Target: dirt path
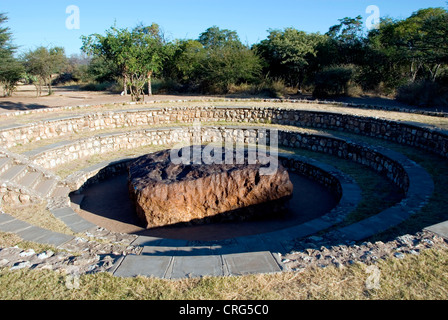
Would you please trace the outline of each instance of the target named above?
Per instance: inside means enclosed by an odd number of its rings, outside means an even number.
[[[12,97],[0,98],[0,113],[5,112],[27,110],[70,106],[89,105],[93,105],[130,102],[131,100],[130,96],[122,96],[119,94],[104,92],[80,91],[75,87],[68,86],[64,87],[54,87],[54,95],[37,97],[36,98],[34,86],[27,85],[19,87]],[[189,95],[158,95],[151,97],[145,97],[145,101],[158,100],[156,101],[175,100],[195,100],[204,98],[203,96]]]
[[[117,94],[105,92],[82,91],[76,86],[68,86],[54,87],[54,94],[50,96],[46,96],[36,97],[34,86],[29,85],[18,86],[18,90],[14,93],[13,97],[0,98],[0,113],[12,111],[70,106],[89,105],[93,105],[130,102],[131,100],[130,96],[123,96]],[[448,110],[441,108],[425,108],[408,105],[395,100],[383,97],[365,96],[360,97],[345,97],[326,99],[329,101],[380,106],[386,108],[406,108],[423,110],[448,112]],[[206,98],[223,98],[223,96],[185,95],[155,95],[151,97],[145,97],[146,101],[187,100],[198,100]],[[314,100],[311,95],[301,95],[299,96],[292,96],[286,97],[292,99],[299,99]],[[249,96],[233,95],[228,95],[227,98],[250,98]]]

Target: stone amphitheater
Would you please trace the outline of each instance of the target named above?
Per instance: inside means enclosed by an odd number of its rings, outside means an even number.
[[[120,277],[144,276],[170,279],[210,276],[225,276],[290,271],[299,272],[309,267],[341,266],[358,262],[370,263],[387,258],[401,258],[407,254],[416,254],[428,248],[448,247],[448,222],[432,220],[413,234],[394,234],[394,239],[371,240],[417,216],[426,214],[427,208],[441,197],[437,177],[415,159],[400,150],[419,150],[418,155],[428,154],[445,163],[448,156],[447,114],[440,112],[425,112],[408,109],[388,109],[372,106],[290,100],[211,99],[192,101],[151,101],[143,104],[125,103],[92,106],[64,107],[0,113],[0,195],[1,199],[0,232],[16,234],[25,241],[52,246],[43,252],[10,247],[0,248],[0,268],[20,269],[25,268],[58,270],[74,274],[109,272]],[[337,204],[325,214],[301,223],[265,232],[214,240],[194,240],[118,232],[99,225],[82,213],[85,190],[125,171],[129,161],[144,154],[170,148],[180,139],[192,139],[196,129],[192,125],[200,122],[201,143],[229,140],[242,144],[256,144],[267,128],[278,130],[279,160],[289,172],[302,175],[325,187],[337,200]],[[368,196],[362,184],[343,168],[357,165],[389,182],[399,198],[386,208],[354,220],[350,218]],[[18,217],[16,213],[22,208],[45,205],[45,213],[66,227],[64,233]],[[335,165],[331,159],[342,161],[344,166]]]

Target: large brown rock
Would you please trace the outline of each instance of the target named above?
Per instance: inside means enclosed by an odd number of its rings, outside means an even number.
[[[170,158],[170,149],[141,157],[129,164],[129,190],[131,198],[135,204],[137,213],[141,220],[150,228],[188,222],[193,223],[204,223],[220,220],[246,219],[267,214],[275,214],[284,211],[286,201],[290,199],[293,189],[288,172],[281,166],[271,175],[260,175],[261,163],[249,164],[246,151],[245,164],[208,164],[200,163],[187,165],[173,163]]]

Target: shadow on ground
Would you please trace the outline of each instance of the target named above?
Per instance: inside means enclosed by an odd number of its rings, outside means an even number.
[[[7,110],[14,111],[24,111],[29,110],[44,109],[49,108],[48,106],[40,104],[32,103],[27,104],[21,103],[17,103],[9,101],[4,101],[0,100],[0,108]]]

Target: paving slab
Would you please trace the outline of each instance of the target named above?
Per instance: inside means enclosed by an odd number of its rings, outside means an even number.
[[[75,215],[76,213],[72,208],[68,207],[63,207],[65,208],[54,209],[49,211],[57,218],[61,218],[72,215]]]
[[[241,275],[263,273],[272,273],[281,272],[281,269],[275,259],[270,252],[253,252],[249,253],[241,253],[225,255],[222,256],[225,264],[230,275],[240,276]]]
[[[0,214],[0,225],[6,223],[11,222],[11,221],[16,219],[11,216],[12,215],[5,214],[1,213],[3,214]]]
[[[263,242],[260,236],[261,235],[252,235],[254,236],[249,236],[238,238],[236,238],[236,241],[245,249],[241,251],[243,252],[262,251],[263,251]]]
[[[178,254],[178,250],[177,247],[156,246],[155,246],[144,246],[141,254],[143,255],[152,256],[173,256]]]
[[[9,158],[4,157],[0,158],[0,169],[6,166],[7,165],[8,165],[13,161]]]
[[[206,256],[178,256],[174,257],[171,275],[166,275],[167,278],[175,279],[188,278],[195,278],[207,276],[224,276],[223,265],[223,261],[221,256],[217,255],[213,256],[208,255]]]
[[[64,222],[67,226],[75,225],[84,221],[85,221],[84,219],[77,214],[71,214],[73,215],[69,215],[61,217],[59,219]]]
[[[143,256],[129,255],[124,258],[122,262],[115,271],[113,275],[120,277],[130,277],[143,276],[160,278],[164,278],[167,272],[171,265],[172,260],[172,256]]]
[[[23,174],[27,167],[26,165],[15,165],[13,166],[2,174],[1,173],[0,178],[4,180],[11,181]]]
[[[51,231],[39,227],[33,226],[31,226],[31,227],[21,231],[17,232],[17,236],[18,234],[23,240],[27,241],[31,241],[35,242],[39,239],[52,233]]]
[[[73,232],[78,233],[84,232],[90,229],[92,229],[98,227],[94,224],[80,217],[78,218],[80,219],[78,223],[68,224],[67,225]]]
[[[233,240],[235,241],[233,241],[229,243],[217,244],[210,246],[210,249],[213,255],[224,255],[229,254],[247,252],[247,247],[240,241]]]
[[[440,223],[426,228],[423,230],[427,230],[431,232],[435,233],[440,236],[448,240],[448,221],[447,221]]]
[[[4,232],[17,233],[17,232],[31,227],[31,225],[25,222],[19,220],[13,219],[11,221],[0,225],[0,231]]]
[[[18,183],[23,186],[29,188],[33,188],[37,183],[42,175],[40,172],[28,172]]]
[[[57,183],[57,181],[52,179],[48,179],[40,182],[35,188],[35,190],[39,193],[44,196],[46,196],[50,195],[50,194],[55,187]]]
[[[62,141],[56,143],[45,146],[40,147],[23,153],[26,157],[31,158],[35,157],[38,155],[50,150],[62,147],[70,144],[74,142],[70,141]]]
[[[53,232],[52,233],[40,238],[36,242],[43,244],[53,245],[57,247],[58,247],[74,239],[75,237],[69,235]]]
[[[339,228],[338,232],[344,240],[354,240],[356,241],[361,240],[367,238],[376,232],[374,231],[373,226],[372,226],[368,224],[356,223],[340,229]]]
[[[86,220],[77,214],[72,208],[68,207],[63,208],[51,210],[51,212],[55,217],[59,219],[67,225],[72,231],[77,232],[83,232],[95,227],[96,225]]]
[[[131,245],[136,246],[156,246],[162,239],[160,238],[148,236],[138,236],[131,244]]]

